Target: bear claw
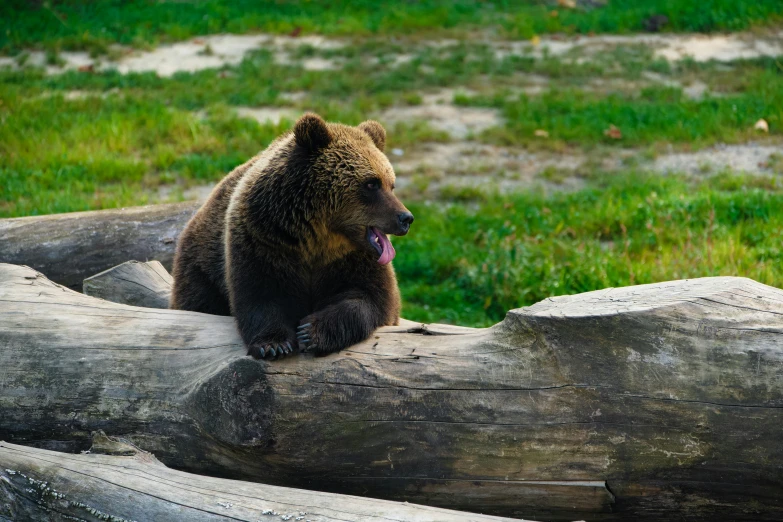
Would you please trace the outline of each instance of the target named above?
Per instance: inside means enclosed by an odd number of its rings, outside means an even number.
[[[297,329],[297,340],[301,351],[306,352],[310,351],[313,348],[310,345],[311,339],[309,329],[312,323],[301,324]]]
[[[299,349],[303,352],[307,352],[311,351],[311,350],[316,347],[309,344],[313,341],[310,337],[310,329],[311,323],[300,324],[296,331],[296,339],[299,344]]]
[[[248,349],[248,354],[258,359],[275,359],[289,354],[293,352],[293,349],[290,342],[285,342],[287,343],[253,345]]]

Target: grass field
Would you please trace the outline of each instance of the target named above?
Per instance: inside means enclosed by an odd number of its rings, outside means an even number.
[[[161,78],[151,73],[120,74],[110,71],[98,75],[73,72],[47,77],[41,70],[0,71],[0,172],[8,182],[0,198],[0,217],[104,208],[147,201],[151,190],[179,179],[185,186],[214,181],[286,130],[291,123],[261,124],[236,116],[230,106],[275,105],[285,92],[306,92],[297,107],[314,110],[329,119],[356,125],[371,113],[397,104],[416,105],[420,90],[445,86],[483,89],[479,82],[493,82],[494,88],[473,96],[456,95],[457,105],[496,107],[505,117],[505,124],[491,128],[474,138],[485,142],[562,150],[569,147],[587,149],[600,144],[613,148],[650,147],[666,143],[691,148],[719,142],[737,143],[756,137],[752,124],[762,116],[772,125],[771,135],[780,135],[783,128],[783,71],[775,59],[737,61],[729,72],[707,65],[680,66],[669,71],[673,79],[682,74],[712,86],[721,94],[694,101],[685,97],[681,88],[653,86],[637,91],[588,92],[573,86],[588,77],[635,79],[646,69],[661,70],[654,59],[625,60],[623,68],[607,71],[597,64],[581,67],[567,67],[556,59],[534,61],[530,69],[540,75],[547,70],[558,71],[546,92],[538,96],[508,95],[508,86],[502,83],[514,66],[481,53],[467,61],[465,46],[455,46],[432,57],[427,49],[409,63],[396,68],[362,69],[363,54],[339,71],[302,71],[300,66],[275,64],[269,52],[257,51],[237,66],[224,68],[222,75],[210,70]],[[390,147],[403,147],[424,141],[449,139],[430,129],[424,121],[396,127],[390,134]],[[623,140],[614,140],[602,132],[612,123],[622,129]],[[547,129],[551,138],[544,142],[535,137],[535,129]],[[422,63],[434,69],[430,75],[417,74]],[[70,100],[71,91],[89,95]]]
[[[773,56],[717,61],[665,60],[643,45],[619,45],[594,54],[508,53],[497,38],[524,39],[551,33],[630,33],[640,31],[647,16],[666,13],[665,32],[746,30],[765,35],[783,25],[783,5],[778,0],[720,1],[580,2],[575,9],[559,8],[556,2],[426,2],[380,5],[369,2],[308,2],[303,9],[289,2],[41,2],[23,1],[0,5],[0,50],[21,67],[0,68],[0,218],[181,200],[189,190],[213,183],[290,127],[291,117],[267,122],[240,115],[239,108],[285,108],[294,114],[313,109],[331,120],[354,124],[373,116],[383,120],[395,111],[444,108],[456,115],[479,114],[490,119],[481,130],[457,136],[426,115],[387,124],[392,161],[413,161],[415,167],[401,193],[418,218],[411,234],[398,240],[397,267],[408,319],[487,325],[501,319],[506,310],[548,297],[614,286],[709,275],[741,275],[783,287],[783,59]],[[340,46],[319,48],[303,44],[281,50],[268,47],[250,52],[237,64],[161,77],[150,71],[122,74],[113,68],[48,74],[43,67],[25,66],[33,50],[45,50],[48,66],[59,63],[64,50],[88,50],[101,61],[116,57],[115,43],[148,50],[158,44],[213,33],[296,32],[347,37]],[[673,152],[687,153],[717,144],[752,142],[782,150],[763,160],[759,175],[744,175],[707,166],[695,175],[684,172],[662,176],[651,171],[650,162]],[[411,158],[427,159],[432,144],[495,151],[498,157],[581,158],[575,168],[540,168],[530,182],[509,190],[493,182],[519,179],[516,165],[474,163],[465,168],[479,183],[457,185],[452,166],[417,165]],[[446,92],[446,104],[433,105],[428,96]],[[313,71],[305,63],[316,58],[330,66]],[[762,117],[770,130],[762,135],[752,127]],[[606,157],[620,166],[606,168]],[[622,137],[606,131],[614,125]]]
[[[598,177],[590,189],[547,196],[540,193],[483,196],[471,205],[412,204],[418,228],[407,237],[397,240],[399,254],[395,263],[406,304],[406,315],[424,321],[446,321],[458,324],[489,325],[502,319],[508,309],[537,302],[550,296],[577,293],[608,287],[657,282],[664,280],[723,275],[742,275],[769,284],[783,287],[783,183],[725,175],[707,182],[630,173],[620,176]]]

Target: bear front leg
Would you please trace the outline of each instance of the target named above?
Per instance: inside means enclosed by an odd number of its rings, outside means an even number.
[[[297,339],[299,346],[302,351],[323,355],[337,351],[367,339],[375,329],[384,323],[378,307],[370,299],[351,297],[328,306],[303,318],[297,330]]]
[[[248,354],[257,359],[271,359],[290,354],[294,348],[294,330],[288,325],[292,322],[286,319],[281,307],[273,303],[266,303],[250,307],[237,309],[235,316],[239,330],[248,350]]]
[[[236,320],[237,326],[250,355],[257,359],[282,357],[294,351],[296,340],[294,329],[299,316],[297,308],[293,305],[285,290],[279,286],[279,281],[272,277],[263,277],[264,272],[262,264],[238,266],[239,256],[235,256],[229,271],[230,296],[231,310]]]

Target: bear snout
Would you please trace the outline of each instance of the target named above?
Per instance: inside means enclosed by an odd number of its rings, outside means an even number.
[[[414,220],[414,217],[412,213],[408,211],[398,214],[398,231],[395,235],[404,235],[408,233],[410,227]]]

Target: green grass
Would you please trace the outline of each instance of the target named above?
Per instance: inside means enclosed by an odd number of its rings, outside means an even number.
[[[720,142],[729,143],[745,142],[759,135],[752,127],[762,117],[769,123],[771,135],[783,135],[783,65],[771,59],[749,62],[736,62],[731,73],[713,71],[709,65],[701,66],[694,78],[702,77],[720,93],[696,101],[685,97],[681,88],[654,86],[627,92],[589,92],[572,87],[553,89],[540,96],[521,96],[510,98],[502,92],[493,96],[458,97],[457,104],[494,107],[502,111],[506,121],[505,127],[491,129],[483,135],[486,141],[504,144],[521,144],[542,143],[533,133],[538,129],[546,130],[555,147],[562,142],[582,145],[611,144],[626,146],[639,146],[660,141],[683,143],[696,148]],[[619,139],[607,136],[605,132],[611,125],[617,126],[623,136]],[[731,82],[723,79],[730,74],[736,79]]]
[[[638,97],[615,95],[600,97],[577,91],[554,91],[540,97],[531,98],[524,96],[517,101],[499,104],[507,121],[505,128],[491,130],[486,135],[487,141],[508,144],[524,144],[536,140],[534,133],[538,128],[548,131],[551,139],[580,144],[616,143],[621,141],[624,145],[637,146],[664,140],[675,143],[688,143],[695,148],[719,142],[734,143],[747,141],[758,134],[752,127],[758,119],[763,118],[769,122],[773,136],[783,134],[783,76],[773,78],[782,89],[776,92],[750,93],[730,98],[713,98],[697,101],[684,99],[681,90],[668,88],[649,88],[642,91]],[[621,131],[621,138],[611,138],[605,131],[613,124]]]
[[[15,89],[5,89],[0,100],[0,179],[3,189],[0,193],[0,217],[63,212],[145,203],[150,192],[160,185],[182,179],[203,183],[217,180],[232,168],[246,160],[287,129],[287,125],[259,125],[253,121],[238,118],[223,108],[215,107],[202,118],[188,112],[172,110],[163,102],[115,95],[104,98],[67,101],[60,95],[25,98]]]
[[[647,146],[661,142],[696,148],[716,142],[739,142],[759,137],[751,127],[759,117],[768,120],[772,137],[783,134],[783,67],[774,59],[749,60],[719,65],[681,62],[664,70],[643,51],[630,48],[600,57],[604,60],[571,67],[555,59],[495,58],[486,46],[463,44],[439,50],[423,49],[412,61],[397,68],[362,66],[363,51],[351,58],[342,71],[303,71],[299,66],[275,64],[269,51],[255,51],[237,66],[160,78],[150,72],[124,75],[111,71],[90,75],[73,71],[53,77],[32,69],[0,72],[0,179],[5,183],[0,195],[0,217],[103,208],[147,201],[158,186],[177,182],[180,187],[213,182],[259,150],[290,125],[289,121],[273,127],[233,116],[228,105],[279,105],[282,92],[303,91],[307,95],[295,108],[316,110],[328,119],[355,125],[373,113],[393,106],[421,103],[420,89],[501,83],[496,89],[475,97],[457,96],[457,104],[496,107],[506,119],[505,126],[487,130],[481,139],[496,143],[550,148]],[[584,92],[572,86],[593,76],[637,78],[652,67],[673,78],[685,77],[703,81],[723,90],[722,96],[696,101],[684,98],[680,89],[653,87],[636,92]],[[412,121],[389,127],[389,147],[414,148],[420,143],[449,141],[446,134],[433,130],[426,122]],[[511,71],[550,75],[554,84],[544,96],[512,96],[501,82]],[[82,100],[67,100],[63,95],[75,89],[96,95]],[[614,124],[623,132],[620,140],[610,139],[603,131]],[[533,136],[537,128],[550,132],[547,140]],[[427,73],[420,69],[425,63],[431,68]]]
[[[622,33],[642,31],[644,20],[653,15],[665,14],[670,21],[664,30],[700,32],[736,30],[774,23],[783,19],[783,7],[778,0],[757,0],[753,3],[733,0],[651,0],[609,1],[605,6],[592,9],[559,9],[550,2],[532,0],[491,2],[426,0],[414,2],[377,2],[368,0],[295,2],[254,0],[178,2],[99,0],[89,2],[81,0],[48,1],[8,0],[0,5],[0,50],[10,52],[27,47],[44,47],[56,49],[87,49],[100,54],[106,52],[111,44],[144,46],[201,35],[225,32],[236,33],[260,32],[289,33],[296,30],[308,33],[349,36],[431,33],[490,29],[506,36],[529,38],[534,35],[555,32],[578,33]]]
[[[774,286],[783,287],[783,184],[767,178],[746,178],[726,175],[699,182],[671,176],[666,178],[633,174],[607,177],[583,191],[545,195],[538,193],[488,196],[476,205],[410,204],[417,221],[409,235],[396,241],[397,256],[394,262],[403,295],[405,318],[428,322],[438,321],[467,325],[489,325],[502,319],[508,309],[529,305],[551,296],[576,293],[611,287],[696,277],[724,275],[745,276]]]
[[[0,196],[0,217],[105,207],[130,203],[161,184],[211,182],[260,149],[288,125],[260,126],[253,121],[232,117],[226,105],[279,105],[281,92],[306,92],[296,108],[316,110],[328,119],[356,125],[371,113],[394,106],[421,103],[421,89],[496,86],[477,97],[457,96],[458,104],[496,107],[506,119],[505,126],[488,130],[481,139],[506,144],[557,148],[569,145],[586,148],[603,143],[614,147],[641,146],[663,141],[695,147],[717,142],[738,142],[757,137],[751,126],[761,116],[769,122],[773,137],[783,130],[783,66],[775,59],[741,61],[726,65],[681,62],[664,68],[646,50],[634,47],[618,49],[581,64],[565,64],[555,58],[536,60],[529,57],[496,58],[488,46],[468,42],[441,49],[417,49],[411,61],[396,68],[364,66],[367,56],[410,50],[393,44],[377,49],[367,43],[328,52],[348,59],[341,71],[303,71],[299,66],[277,64],[268,50],[255,51],[237,66],[160,78],[150,72],[122,75],[113,70],[92,75],[73,71],[51,77],[38,70],[0,71],[0,172],[7,183]],[[648,69],[671,77],[703,81],[724,96],[698,101],[685,99],[679,89],[654,87],[637,92],[585,92],[574,87],[596,77],[637,80]],[[411,148],[422,142],[447,141],[449,136],[415,120],[389,128],[389,147]],[[544,75],[553,81],[551,91],[541,96],[511,96],[508,83],[515,73]],[[62,95],[75,89],[98,95],[87,100],[67,101]],[[608,125],[617,125],[623,138],[615,141],[603,134]],[[544,141],[532,134],[538,129],[548,130],[550,138]]]

